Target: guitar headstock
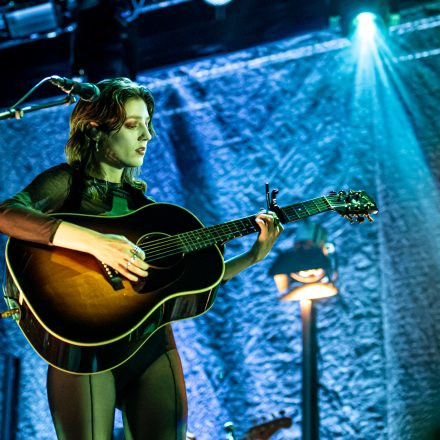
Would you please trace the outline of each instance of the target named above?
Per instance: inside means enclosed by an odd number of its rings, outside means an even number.
[[[292,419],[289,417],[281,417],[271,421],[263,423],[259,425],[252,427],[247,433],[243,440],[267,440],[277,431],[283,428],[289,428],[292,424]]]
[[[364,191],[357,191],[351,190],[349,191],[339,191],[339,193],[331,192],[326,198],[330,204],[332,209],[339,213],[342,217],[347,218],[353,224],[355,220],[359,223],[362,223],[366,218],[371,222],[373,222],[372,214],[376,214],[378,211],[375,201]]]

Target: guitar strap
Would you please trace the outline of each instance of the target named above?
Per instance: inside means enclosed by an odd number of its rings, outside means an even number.
[[[85,176],[84,168],[78,163],[72,164],[72,176],[70,186],[69,193],[63,204],[59,210],[59,212],[73,213],[81,211],[80,210],[83,195],[85,180]]]

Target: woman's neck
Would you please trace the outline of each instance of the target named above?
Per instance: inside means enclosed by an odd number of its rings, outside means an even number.
[[[123,168],[116,168],[106,163],[101,162],[100,165],[101,171],[101,175],[99,176],[94,176],[92,177],[97,177],[113,183],[121,183],[122,180]]]

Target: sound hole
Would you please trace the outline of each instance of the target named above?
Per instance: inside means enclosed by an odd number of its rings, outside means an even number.
[[[184,267],[184,257],[182,252],[179,252],[179,241],[168,234],[157,232],[159,233],[150,233],[143,236],[138,240],[137,245],[141,247],[144,251],[146,256],[145,260],[149,265],[148,276],[133,284],[134,289],[139,293],[148,293],[159,292],[172,284],[179,279],[182,274]]]

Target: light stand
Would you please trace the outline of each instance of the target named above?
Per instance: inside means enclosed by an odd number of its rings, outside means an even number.
[[[337,278],[336,263],[336,256],[333,245],[325,243],[327,234],[324,228],[315,222],[305,222],[297,231],[297,240],[293,249],[278,256],[270,270],[279,291],[282,295],[281,301],[300,301],[302,328],[302,440],[319,440],[318,379],[317,362],[316,313],[314,302],[319,299],[336,295],[338,292],[333,283]]]
[[[317,361],[316,321],[316,312],[313,300],[303,299],[300,303],[302,326],[302,351],[303,349],[302,361],[302,440],[315,440],[319,439],[319,421],[318,398]]]

